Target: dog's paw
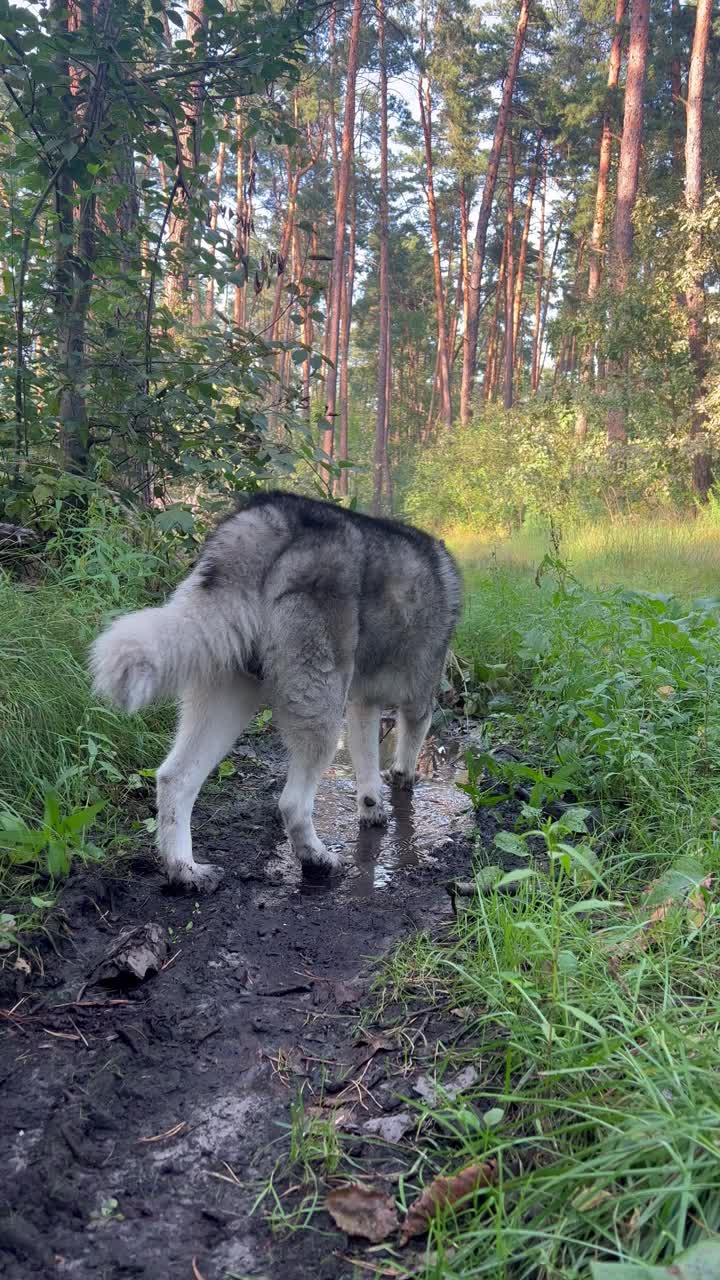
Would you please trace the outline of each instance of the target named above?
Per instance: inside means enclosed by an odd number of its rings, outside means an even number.
[[[387,824],[388,817],[381,799],[371,793],[367,793],[358,798],[358,820],[361,827],[383,826]]]
[[[417,775],[414,773],[410,774],[404,770],[393,767],[383,772],[383,776],[393,789],[410,790],[414,787]]]
[[[337,854],[329,849],[319,840],[305,842],[301,845],[293,848],[302,866],[303,875],[313,878],[328,875],[336,868],[339,862],[339,858]]]
[[[225,873],[223,868],[212,864],[180,863],[168,867],[168,880],[171,886],[187,891],[193,890],[199,893],[211,893],[217,889]]]

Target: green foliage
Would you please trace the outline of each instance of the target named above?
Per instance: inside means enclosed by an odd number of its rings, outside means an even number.
[[[85,832],[105,805],[102,801],[63,815],[56,790],[50,788],[45,792],[42,819],[37,827],[30,826],[20,818],[8,812],[0,812],[0,878],[4,872],[3,862],[9,866],[43,870],[53,882],[68,876],[74,857],[102,859],[103,853],[85,840]]]

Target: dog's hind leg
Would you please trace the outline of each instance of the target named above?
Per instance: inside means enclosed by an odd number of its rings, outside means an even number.
[[[279,807],[293,850],[305,870],[330,871],[338,862],[337,855],[326,848],[317,835],[312,818],[318,784],[324,771],[332,761],[336,752],[342,723],[342,709],[339,714],[301,724],[279,717],[281,734],[290,752],[290,760],[286,783],[279,800]]]
[[[388,821],[382,800],[382,783],[379,761],[379,746],[381,707],[355,702],[350,702],[347,708],[348,743],[357,779],[357,805],[358,819],[361,826],[383,825]]]
[[[216,687],[189,687],[183,695],[177,732],[172,750],[157,772],[157,844],[170,883],[200,890],[211,890],[217,887],[223,873],[221,868],[208,864],[197,864],[193,857],[190,820],[196,797],[209,772],[222,760],[258,709],[262,700],[262,686],[259,682],[240,675],[230,682],[222,681]]]
[[[388,773],[388,779],[392,786],[399,788],[412,788],[415,780],[418,757],[431,721],[431,710],[426,707],[407,706],[399,708],[398,719],[397,744],[392,765]]]

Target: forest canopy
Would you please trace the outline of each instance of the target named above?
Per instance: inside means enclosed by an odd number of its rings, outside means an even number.
[[[536,0],[402,4],[363,0],[321,6],[253,0],[76,0],[11,6],[1,5],[0,339],[3,346],[0,497],[2,519],[44,528],[100,490],[153,510],[166,527],[226,503],[230,493],[281,480],[438,526],[509,527],[532,515],[687,509],[711,497],[720,414],[716,329],[720,200],[717,189],[718,40],[710,1],[621,0],[541,5]]]

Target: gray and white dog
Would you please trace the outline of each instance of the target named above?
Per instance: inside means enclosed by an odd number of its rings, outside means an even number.
[[[294,851],[306,869],[331,869],[338,859],[318,839],[312,818],[317,785],[336,752],[344,713],[347,717],[348,742],[357,779],[357,812],[361,825],[385,823],[379,762],[379,723],[383,707],[398,708],[398,739],[390,780],[395,785],[410,788],[461,603],[461,581],[456,565],[441,541],[396,521],[373,518],[295,494],[274,491],[253,496],[223,521],[208,539],[193,570],[164,605],[121,616],[92,644],[91,667],[97,694],[131,713],[154,701],[174,697],[181,705],[174,746],[157,773],[158,847],[170,881],[196,889],[216,887],[222,870],[193,861],[190,818],[201,785],[262,706],[269,706],[290,755],[288,777],[278,804]]]

